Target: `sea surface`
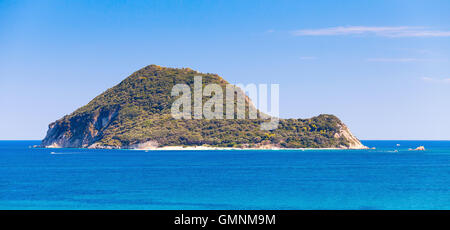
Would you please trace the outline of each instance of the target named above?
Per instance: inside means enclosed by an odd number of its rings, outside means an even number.
[[[450,209],[450,141],[362,141],[366,145],[377,150],[280,150],[162,151],[67,149],[43,149],[30,147],[41,143],[38,141],[0,141],[0,209],[308,209]],[[427,151],[411,151],[407,149],[424,145]]]

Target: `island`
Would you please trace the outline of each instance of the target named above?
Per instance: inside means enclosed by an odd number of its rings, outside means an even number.
[[[46,136],[41,143],[41,147],[54,148],[95,148],[118,149],[146,149],[150,150],[167,149],[302,149],[307,148],[346,149],[361,149],[366,148],[350,131],[346,125],[334,115],[328,115],[324,114],[307,119],[279,119],[278,128],[271,130],[264,130],[259,127],[269,117],[258,111],[258,119],[175,119],[171,113],[171,106],[178,97],[170,95],[174,85],[182,83],[194,88],[194,76],[201,76],[203,80],[202,84],[216,84],[225,88],[229,83],[217,74],[203,73],[187,68],[171,68],[154,65],[149,65],[135,72],[118,84],[97,96],[86,105],[50,124]],[[246,105],[245,110],[247,114],[253,105],[250,99],[245,97]]]

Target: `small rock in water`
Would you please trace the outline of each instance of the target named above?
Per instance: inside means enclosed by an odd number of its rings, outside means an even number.
[[[415,149],[417,151],[425,151],[425,147],[424,146],[420,146]]]

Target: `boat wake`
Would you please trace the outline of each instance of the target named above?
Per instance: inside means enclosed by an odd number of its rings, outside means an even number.
[[[50,154],[55,155],[65,155],[76,154],[80,154],[80,152],[50,152]]]

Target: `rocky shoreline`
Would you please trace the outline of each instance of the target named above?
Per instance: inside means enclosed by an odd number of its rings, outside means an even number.
[[[366,149],[370,149],[364,145],[348,147],[343,146],[338,148],[285,148],[278,146],[269,145],[265,145],[254,147],[240,147],[242,148],[234,147],[226,147],[204,146],[205,145],[199,146],[154,146],[144,143],[140,145],[127,146],[122,148],[110,147],[112,146],[93,145],[86,148],[91,149],[117,149],[140,150],[165,150],[176,151],[181,150],[179,151],[188,150],[351,150]],[[46,148],[65,148],[57,145],[50,145],[48,146],[40,146]]]

